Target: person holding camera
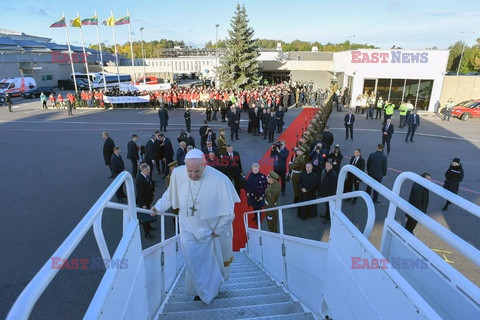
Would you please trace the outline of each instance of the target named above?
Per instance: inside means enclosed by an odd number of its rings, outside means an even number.
[[[314,148],[310,153],[310,161],[312,164],[314,173],[319,174],[324,169],[324,165],[327,158],[327,151],[324,147],[323,143],[319,140],[314,147]]]
[[[273,167],[274,171],[279,177],[281,184],[281,188],[282,196],[286,195],[285,194],[286,180],[285,182],[286,174],[286,163],[289,155],[289,151],[286,147],[286,144],[284,140],[280,141],[276,141],[271,150],[270,156],[273,160]]]
[[[341,163],[343,159],[343,156],[340,149],[339,145],[336,145],[332,151],[328,156],[328,159],[330,159],[332,163],[333,169],[336,173],[338,177],[338,175],[341,167]]]

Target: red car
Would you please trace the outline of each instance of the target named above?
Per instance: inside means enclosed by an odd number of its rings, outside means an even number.
[[[480,118],[480,99],[475,99],[477,100],[472,100],[466,104],[454,106],[451,112],[451,115],[460,119],[464,121],[472,117],[476,117]]]
[[[147,86],[148,85],[152,85],[157,84],[164,83],[163,79],[159,79],[159,78],[151,76],[148,76],[145,78]],[[143,77],[136,81],[136,83],[137,85],[144,84],[144,80]]]

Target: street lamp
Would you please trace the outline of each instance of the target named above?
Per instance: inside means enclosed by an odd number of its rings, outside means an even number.
[[[146,85],[146,80],[145,63],[144,49],[143,40],[143,33],[144,27],[142,27],[140,28],[141,42],[142,57],[143,67],[143,71],[144,85]]]
[[[218,71],[218,34],[218,30],[219,24],[216,24],[215,26],[216,30],[215,51],[215,87],[218,88],[218,75],[217,77]]]
[[[462,50],[459,63],[457,70],[457,75],[456,73],[457,77],[459,75],[459,71],[462,61],[465,49],[465,43],[462,47]],[[461,31],[461,34],[475,34],[475,32],[465,32]]]

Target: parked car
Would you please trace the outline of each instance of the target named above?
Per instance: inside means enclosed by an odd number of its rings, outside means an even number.
[[[26,99],[37,98],[39,98],[42,92],[48,97],[51,93],[56,94],[55,89],[52,87],[38,87],[36,88],[27,90],[22,93],[22,97]]]
[[[1,106],[5,103],[6,99],[6,98],[5,94],[1,93],[0,94],[0,106]]]
[[[472,117],[480,117],[480,99],[474,99],[476,100],[471,100],[471,102],[461,105],[457,105],[452,108],[451,115],[465,121]]]
[[[164,83],[164,79],[159,78],[151,76],[147,76],[145,79],[147,85],[151,85]],[[144,80],[143,77],[139,79],[138,79],[136,83],[138,85],[144,84]]]
[[[63,90],[75,90],[75,88],[73,80],[58,80],[58,88],[59,88]],[[88,90],[89,88],[88,83],[86,80],[82,79],[76,79],[77,84],[77,88],[80,90]]]

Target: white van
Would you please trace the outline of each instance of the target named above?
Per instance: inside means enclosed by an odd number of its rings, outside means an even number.
[[[26,90],[32,89],[36,87],[36,83],[33,77],[18,77],[14,78],[0,80],[0,93],[6,94],[10,94],[12,96],[19,96]]]

